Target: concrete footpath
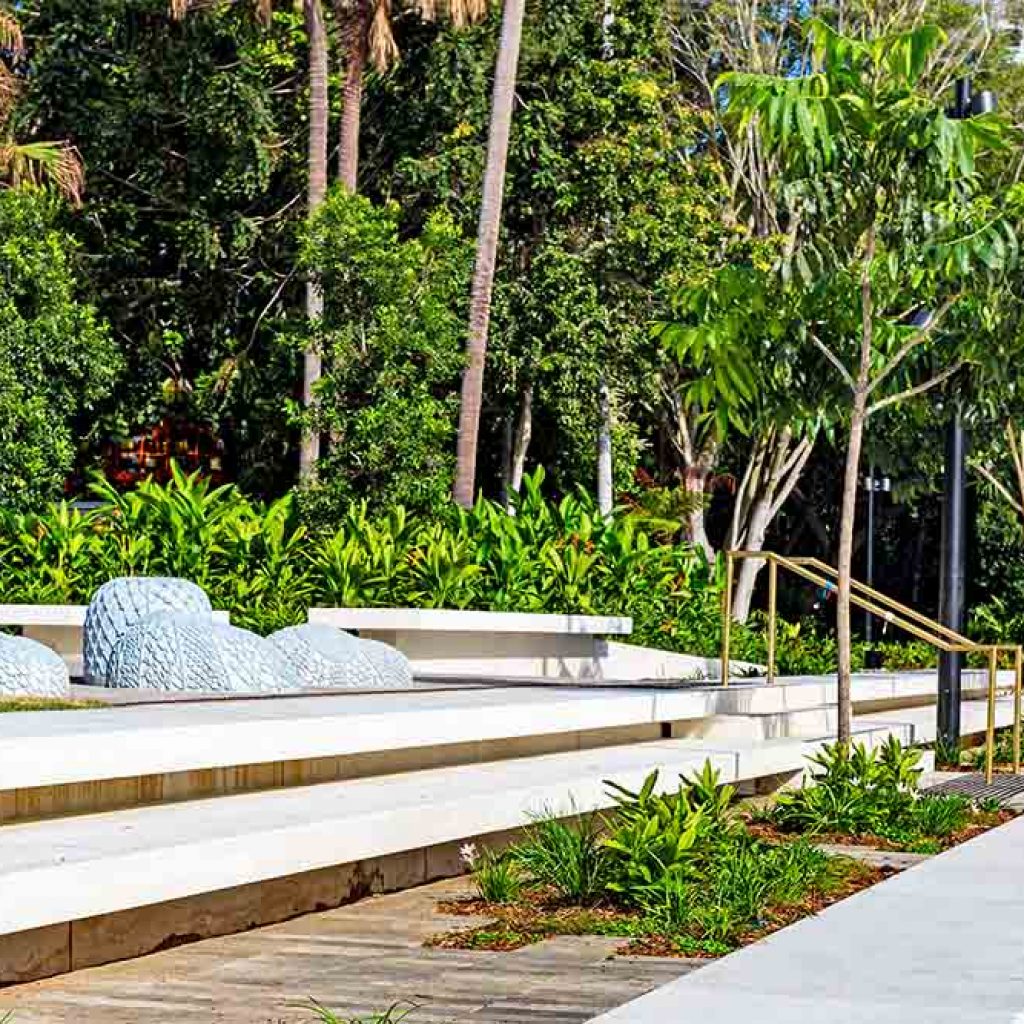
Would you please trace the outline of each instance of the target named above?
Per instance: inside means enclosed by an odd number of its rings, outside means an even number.
[[[1024,1024],[1024,818],[1020,818],[905,872],[725,958],[592,1020],[594,1024],[819,1024]]]

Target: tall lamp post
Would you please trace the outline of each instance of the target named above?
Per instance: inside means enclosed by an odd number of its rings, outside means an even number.
[[[865,581],[869,587],[874,587],[875,579],[875,507],[876,493],[888,493],[891,488],[891,482],[888,476],[876,476],[874,461],[869,464],[868,476],[864,479],[864,487],[867,494],[867,517],[866,576]],[[869,612],[865,612],[865,637],[868,647],[865,653],[865,669],[876,670],[882,668],[882,653],[873,647],[873,615]]]
[[[961,633],[964,626],[966,569],[966,438],[959,392],[953,399],[946,431],[941,543],[939,617],[942,624]],[[938,736],[947,749],[958,749],[960,740],[961,674],[963,660],[961,652],[940,652],[938,698]],[[963,119],[993,111],[995,107],[995,95],[987,90],[974,93],[970,78],[962,78],[955,83],[954,104],[950,111],[952,118]]]

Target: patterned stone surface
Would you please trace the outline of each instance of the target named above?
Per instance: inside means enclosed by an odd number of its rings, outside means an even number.
[[[109,662],[119,639],[129,627],[158,611],[211,617],[212,609],[209,600],[201,588],[187,580],[164,577],[124,577],[113,579],[102,585],[93,596],[86,613],[83,642],[83,670],[86,682],[106,686]]]
[[[44,645],[28,638],[0,634],[0,695],[7,697],[22,697],[68,698],[70,694],[70,683],[68,670],[61,656]]]
[[[413,685],[412,672],[407,659],[401,652],[380,642],[361,639],[333,627],[308,623],[283,629],[269,636],[268,640],[278,648],[292,667],[302,688],[407,688]]]
[[[299,684],[295,673],[277,647],[257,634],[199,615],[182,615],[155,613],[130,626],[118,640],[108,666],[107,685],[116,688],[135,688],[176,691],[251,693],[296,689]]]

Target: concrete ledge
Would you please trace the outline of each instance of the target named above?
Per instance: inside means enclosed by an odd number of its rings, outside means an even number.
[[[0,626],[17,627],[23,636],[37,641],[51,648],[63,657],[72,677],[80,677],[82,673],[83,630],[87,605],[46,605],[0,604]],[[216,621],[229,622],[229,612],[215,610],[213,614]]]
[[[332,909],[374,894],[397,891],[465,872],[456,842],[330,867],[26,931],[0,936],[0,985],[22,983],[151,953],[202,939],[231,934],[283,921],[300,915]],[[522,837],[520,829],[473,837],[469,839],[488,848],[501,848]]]
[[[134,809],[82,817],[4,826],[0,846],[0,934],[17,932],[424,847],[525,825],[538,813],[578,810],[584,812],[610,806],[605,779],[636,788],[653,768],[661,770],[668,781],[711,760],[726,781],[737,778],[738,754],[714,751],[683,739],[467,766]]]
[[[482,633],[492,636],[496,634],[562,635],[629,635],[632,631],[632,619],[628,617],[517,613],[446,609],[381,608],[334,608],[314,607],[308,611],[308,621],[347,630],[374,632]]]

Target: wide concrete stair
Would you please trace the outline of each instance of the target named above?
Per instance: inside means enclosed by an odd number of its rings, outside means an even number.
[[[29,980],[334,906],[371,893],[406,887],[462,871],[459,848],[465,841],[504,842],[538,815],[597,811],[611,806],[607,780],[635,789],[656,768],[667,784],[711,761],[723,778],[752,792],[799,780],[807,756],[829,737],[833,683],[811,679],[716,687],[531,688],[507,687],[165,704],[0,716],[0,984]],[[907,744],[933,736],[934,675],[858,678],[855,688],[857,738],[873,746],[894,734]],[[963,702],[965,733],[984,729],[985,704],[971,697]],[[1000,725],[1010,722],[1011,704],[1004,698],[997,708]]]

